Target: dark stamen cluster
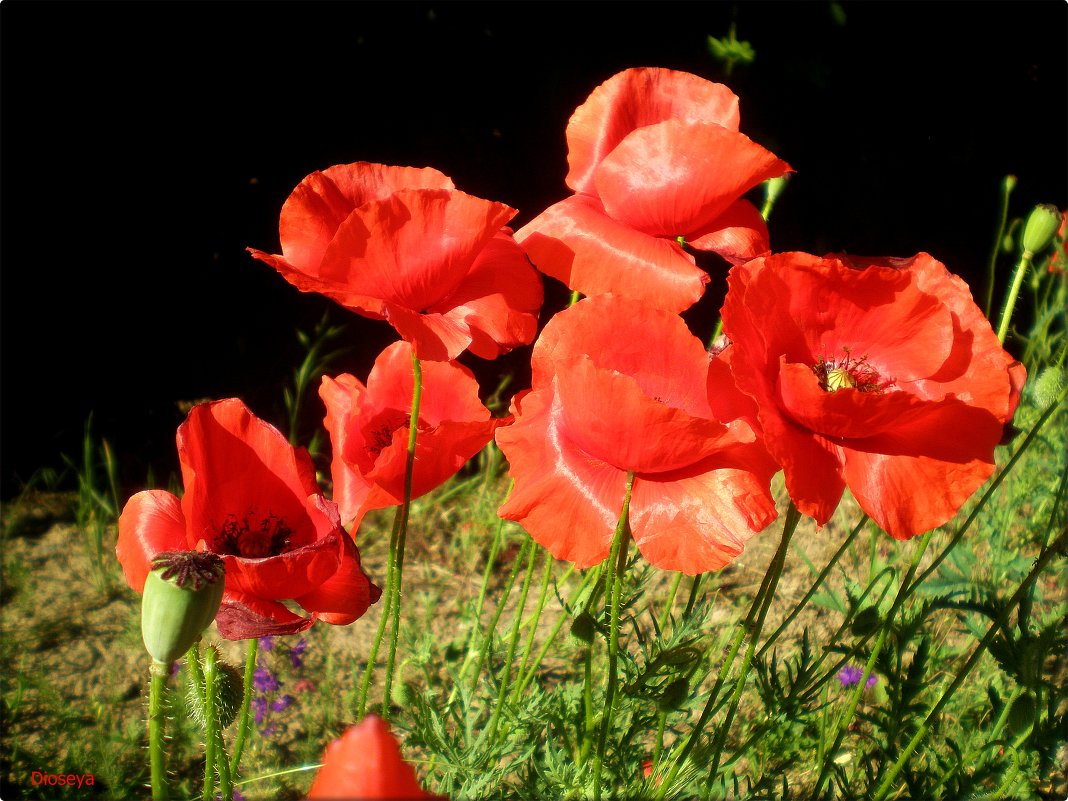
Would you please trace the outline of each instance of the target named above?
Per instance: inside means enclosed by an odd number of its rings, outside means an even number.
[[[247,515],[239,519],[231,514],[223,524],[214,541],[214,550],[219,553],[250,558],[260,558],[278,555],[289,549],[293,532],[281,517],[270,514],[258,519],[251,515]]]
[[[224,574],[224,564],[222,559],[214,553],[208,552],[183,551],[179,552],[163,552],[152,558],[152,570],[163,569],[160,578],[168,581],[174,578],[174,584],[181,588],[187,587],[193,591],[199,591],[202,587],[216,583]]]

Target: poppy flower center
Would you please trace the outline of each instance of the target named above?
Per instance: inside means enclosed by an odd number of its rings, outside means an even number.
[[[291,544],[292,530],[281,517],[270,514],[260,519],[250,513],[239,519],[234,515],[229,515],[214,540],[214,552],[221,554],[250,558],[260,558],[276,556],[287,551]]]
[[[367,448],[373,460],[378,458],[382,450],[390,446],[395,432],[410,425],[410,414],[405,414],[396,410],[391,410],[378,415],[368,426],[366,437]],[[419,434],[432,430],[433,426],[420,419],[417,424]]]
[[[842,389],[855,389],[861,392],[883,393],[894,385],[893,380],[884,379],[877,370],[868,363],[866,355],[855,359],[847,346],[842,348],[844,356],[832,358],[821,356],[816,364],[812,368],[818,379],[821,387],[824,391],[832,393]]]

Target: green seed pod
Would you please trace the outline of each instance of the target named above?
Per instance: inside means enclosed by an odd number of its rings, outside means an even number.
[[[1035,254],[1044,251],[1052,241],[1062,223],[1062,215],[1058,207],[1048,204],[1043,204],[1035,207],[1030,214],[1025,225],[1022,242],[1025,253]]]
[[[666,712],[670,712],[678,709],[685,700],[688,694],[689,688],[688,680],[685,678],[678,678],[667,685],[657,701],[658,710]]]
[[[1007,726],[1014,736],[1018,736],[1028,731],[1034,723],[1036,710],[1035,698],[1030,691],[1026,691],[1016,698],[1009,710],[1007,720]]]
[[[212,666],[215,671],[215,708],[221,729],[225,729],[235,720],[244,698],[243,673],[235,666],[218,658],[214,660],[205,660],[205,670]],[[202,730],[206,731],[206,712],[203,686],[198,687],[191,674],[186,690],[186,705],[189,715]],[[216,651],[215,647],[211,646],[209,650]]]
[[[1065,379],[1063,369],[1055,365],[1051,365],[1042,370],[1034,384],[1033,395],[1037,406],[1044,411],[1052,405],[1063,388]]]
[[[593,640],[595,632],[595,624],[592,616],[586,611],[584,611],[574,618],[570,632],[571,637],[580,642],[587,645],[591,644]]]
[[[145,647],[154,660],[168,666],[185,653],[199,638],[204,630],[213,620],[220,606],[224,587],[224,567],[222,559],[215,554],[204,552],[169,552],[160,554],[152,561],[153,568],[146,579],[142,603],[142,633]]]
[[[867,607],[857,614],[851,625],[851,630],[854,635],[863,636],[874,632],[879,626],[881,622],[879,611],[877,607]]]

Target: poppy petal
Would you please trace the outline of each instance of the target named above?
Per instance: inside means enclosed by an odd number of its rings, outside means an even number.
[[[695,249],[718,254],[731,264],[741,264],[770,252],[770,242],[766,223],[758,210],[748,201],[743,199],[736,201],[723,213],[702,229],[685,234],[686,244]]]
[[[378,602],[382,591],[372,583],[362,568],[359,554],[348,535],[342,533],[343,554],[339,569],[332,577],[315,587],[311,592],[294,597],[295,602],[310,612],[314,612],[316,618],[334,625],[347,625],[362,616],[372,604]]]
[[[314,616],[304,617],[296,615],[279,602],[265,600],[242,594],[228,592],[221,604],[215,619],[220,635],[228,640],[241,640],[273,635],[287,635],[305,631],[315,623]]]
[[[768,482],[762,481],[748,471],[728,469],[712,469],[688,475],[639,476],[635,479],[630,510],[630,522],[635,542],[644,557],[652,564],[663,569],[683,572],[690,575],[722,568],[742,552],[746,540],[769,525],[777,517]]]
[[[689,73],[661,68],[632,68],[616,74],[596,88],[572,116],[566,130],[569,170],[565,183],[576,192],[593,193],[594,173],[601,162],[632,130],[671,119],[714,123],[736,131],[739,126],[738,97],[724,85],[712,82]]]
[[[412,345],[420,359],[428,361],[446,361],[457,358],[472,342],[472,334],[465,321],[455,319],[439,313],[419,313],[397,304],[388,302],[384,305],[385,317],[398,332],[404,340]]]
[[[323,375],[318,393],[326,408],[324,423],[331,443],[332,452],[331,467],[331,478],[333,485],[332,499],[337,504],[342,524],[351,530],[357,528],[360,522],[358,512],[371,487],[358,470],[351,467],[342,456],[348,442],[348,422],[354,413],[360,394],[366,390],[356,378],[349,374],[342,374],[334,378]]]
[[[508,459],[514,486],[499,514],[503,518],[520,522],[533,538],[557,558],[573,562],[577,568],[591,567],[607,558],[625,494],[626,473],[591,457],[575,447],[563,436],[559,425],[560,409],[551,390],[539,390],[526,393],[517,407],[517,417],[514,424],[497,429],[495,440]]]
[[[139,593],[143,593],[144,585],[151,568],[152,559],[160,553],[171,551],[186,551],[192,548],[187,537],[185,520],[179,499],[171,493],[161,490],[147,490],[135,494],[126,502],[118,522],[118,534],[116,553],[128,585]]]
[[[322,765],[306,798],[322,800],[336,799],[340,801],[355,799],[404,799],[408,801],[423,799],[434,801],[437,797],[423,791],[411,765],[405,762],[387,724],[372,713],[360,722],[349,727],[342,736],[331,742],[325,750]]]
[[[345,285],[352,293],[380,299],[415,312],[425,311],[455,290],[481,250],[516,212],[506,205],[474,197],[458,191],[434,190],[400,190],[383,200],[367,203],[354,210],[341,225],[324,254],[320,274],[324,279]]]
[[[536,271],[532,269],[526,255],[514,240],[506,227],[494,237],[479,254],[468,273],[450,296],[429,311],[440,312],[460,328],[469,331],[471,338],[470,351],[483,358],[492,359],[518,346],[528,344],[534,339],[543,296],[541,281]]]
[[[675,240],[654,237],[620,223],[607,216],[597,199],[589,196],[576,195],[554,204],[517,232],[516,238],[539,270],[563,282],[571,289],[590,296],[611,293],[640,300],[669,311],[680,312],[692,306],[702,295],[709,276],[695,265],[695,261]]]
[[[723,213],[748,190],[765,180],[783,174],[791,169],[788,164],[744,135],[715,124],[669,120],[632,131],[602,160],[595,173],[596,192],[603,204],[607,216],[653,236],[672,237],[703,229]]]

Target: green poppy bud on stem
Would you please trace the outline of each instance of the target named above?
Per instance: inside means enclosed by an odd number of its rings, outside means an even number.
[[[219,608],[223,594],[225,573],[222,559],[213,553],[201,552],[165,552],[152,559],[153,567],[146,580],[142,602],[142,633],[145,647],[155,661],[168,667],[194,644],[214,618]]]
[[[1062,223],[1062,215],[1060,210],[1055,206],[1048,204],[1042,204],[1035,207],[1030,214],[1025,224],[1022,242],[1024,253],[1033,255],[1044,251],[1052,241]]]
[[[215,647],[211,646],[209,650],[215,651],[215,659],[209,661],[215,673],[214,682],[215,696],[214,707],[221,729],[226,729],[235,719],[244,699],[243,674],[236,666],[221,660]],[[198,685],[192,675],[187,689],[186,702],[189,714],[202,730],[207,730],[207,717],[205,693],[205,687]],[[204,660],[206,672],[209,660]]]

